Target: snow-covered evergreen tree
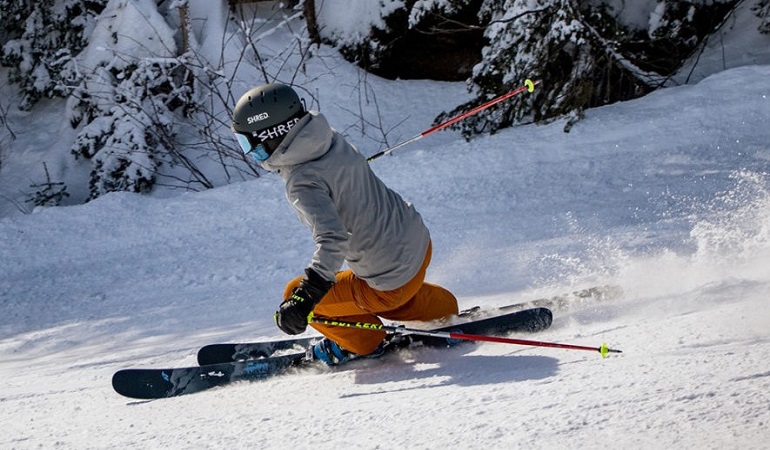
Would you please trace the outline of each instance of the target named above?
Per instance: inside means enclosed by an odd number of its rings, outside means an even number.
[[[68,101],[68,114],[73,127],[81,127],[71,151],[76,157],[90,159],[93,164],[90,183],[90,199],[108,192],[117,191],[147,192],[155,183],[157,170],[164,160],[169,161],[174,145],[174,118],[176,110],[193,106],[192,90],[187,81],[189,77],[183,57],[175,57],[176,48],[173,33],[150,0],[111,0],[95,29],[93,41],[98,43],[85,49],[80,57],[84,64],[95,69],[77,87]]]
[[[86,122],[75,140],[72,151],[75,156],[90,159],[93,163],[90,183],[91,199],[108,192],[117,191],[147,192],[157,180],[155,175],[160,164],[172,152],[173,146],[175,109],[191,104],[191,89],[185,82],[184,69],[179,60],[143,58],[115,73],[105,68],[98,70],[97,74],[79,87],[74,96],[72,120],[82,119]]]
[[[569,113],[579,113],[598,98],[617,94],[617,86],[610,86],[611,82],[626,83],[634,80],[626,74],[629,70],[618,57],[608,50],[585,18],[576,1],[570,0],[486,0],[480,12],[486,24],[485,36],[489,44],[482,50],[482,60],[474,69],[472,81],[477,98],[447,114],[452,115],[469,109],[522,85],[527,78],[542,81],[534,95],[521,95],[463,121],[460,126],[466,136],[487,132],[493,132],[521,121],[538,121]],[[644,91],[644,86],[640,83],[631,82],[630,92]],[[595,76],[601,71],[607,74],[603,77]]]
[[[65,96],[79,83],[83,75],[76,59],[77,54],[85,47],[95,17],[103,10],[108,0],[42,0],[34,1],[0,0],[0,35],[2,39],[0,49],[0,63],[10,68],[10,81],[19,85],[24,95],[19,108],[28,111],[41,97]]]
[[[564,131],[588,108],[640,96],[660,86],[716,27],[737,4],[737,0],[680,2],[668,0],[656,0],[650,4],[652,12],[647,19],[647,28],[639,29],[622,22],[614,9],[619,2],[607,0],[580,1],[576,0],[486,0],[480,12],[488,43],[482,51],[482,60],[474,69],[470,87],[477,95],[475,99],[439,117],[437,121],[470,109],[519,86],[528,78],[542,80],[539,89],[532,95],[521,95],[461,122],[458,126],[466,136],[499,130],[518,122],[546,120],[561,116],[571,117]]]

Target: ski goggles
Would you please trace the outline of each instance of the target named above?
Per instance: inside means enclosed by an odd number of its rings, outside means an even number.
[[[251,156],[255,161],[260,162],[266,161],[270,155],[262,142],[255,136],[238,132],[234,132],[237,140],[244,154]]]
[[[262,162],[268,159],[286,134],[294,127],[307,112],[301,110],[286,121],[269,128],[264,129],[253,133],[245,133],[234,131],[239,144],[244,153],[251,156],[258,162]]]

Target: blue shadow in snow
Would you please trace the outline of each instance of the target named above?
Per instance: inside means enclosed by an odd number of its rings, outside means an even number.
[[[420,352],[415,361],[407,361],[400,355],[387,355],[383,359],[372,361],[362,361],[350,369],[356,369],[355,383],[361,385],[418,381],[418,385],[375,392],[380,393],[421,389],[447,385],[474,386],[547,379],[558,373],[559,360],[551,357],[524,355],[465,355],[445,351]],[[353,393],[341,396],[343,398],[374,394],[373,393]]]

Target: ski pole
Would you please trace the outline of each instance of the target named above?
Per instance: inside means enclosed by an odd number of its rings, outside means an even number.
[[[489,342],[542,347],[546,347],[573,350],[598,351],[605,359],[609,353],[622,353],[622,350],[612,349],[608,348],[606,342],[599,347],[593,347],[531,340],[519,339],[496,336],[469,334],[458,332],[414,329],[401,326],[392,326],[381,324],[357,322],[352,322],[328,318],[318,317],[311,316],[308,318],[310,323],[341,327],[355,328],[365,330],[384,331],[396,334],[413,334],[448,339]]]
[[[445,121],[430,128],[415,136],[392,147],[382,151],[367,158],[367,161],[370,162],[380,157],[388,154],[399,148],[414,142],[428,135],[452,125],[457,122],[462,120],[481,111],[521,93],[525,91],[533,92],[535,87],[541,81],[534,81],[526,79],[524,85],[508,93],[495,98],[466,112]]]

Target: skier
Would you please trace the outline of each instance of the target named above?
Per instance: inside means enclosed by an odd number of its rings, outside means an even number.
[[[354,322],[381,323],[380,319],[429,321],[458,313],[457,298],[445,288],[423,282],[431,259],[431,242],[429,232],[415,208],[390,189],[372,172],[365,157],[329,125],[325,117],[317,111],[306,111],[297,93],[287,85],[272,83],[253,88],[241,97],[234,108],[232,128],[243,151],[255,159],[266,170],[277,173],[285,183],[287,199],[313,234],[316,248],[305,274],[288,282],[281,305],[275,315],[277,326],[289,335],[305,332],[311,314]],[[310,323],[325,336],[311,349],[315,358],[333,366],[361,356],[379,356],[382,352],[385,332]],[[344,262],[349,269],[341,271]]]

